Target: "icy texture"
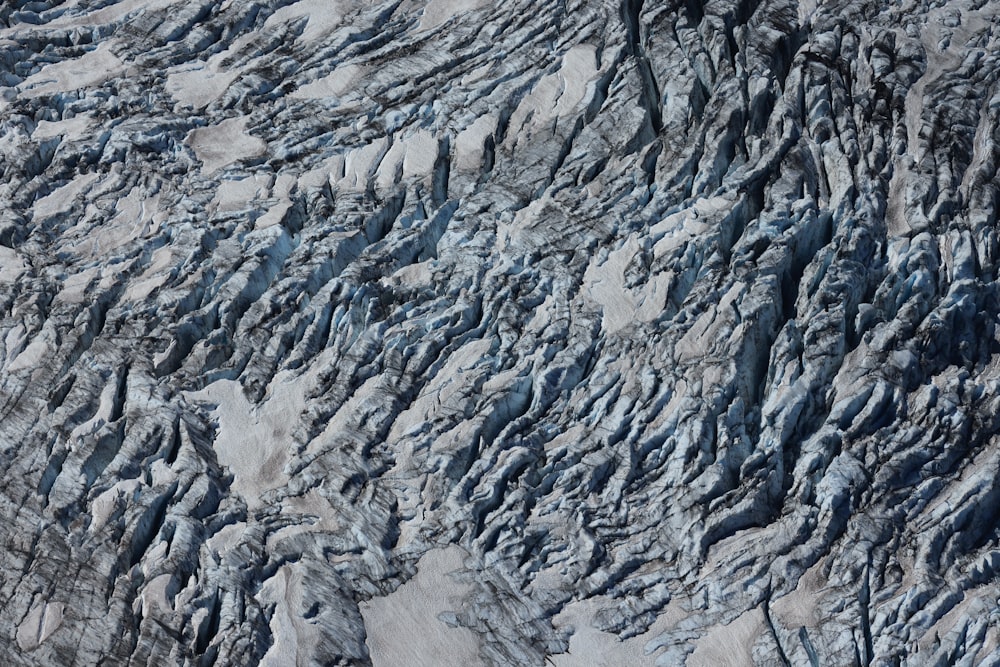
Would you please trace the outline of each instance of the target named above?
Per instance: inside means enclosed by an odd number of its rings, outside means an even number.
[[[1000,2],[749,0],[708,2],[195,0],[20,1],[0,3],[0,557],[0,648],[6,665],[443,665],[1000,664],[1000,363],[997,214],[1000,125]]]

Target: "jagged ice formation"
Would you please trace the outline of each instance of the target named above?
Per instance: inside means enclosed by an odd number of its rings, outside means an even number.
[[[1000,664],[1000,363],[997,214],[1000,125],[1000,4],[994,0],[678,1],[234,0],[15,1],[0,5],[0,533],[0,646],[9,665],[437,665]]]

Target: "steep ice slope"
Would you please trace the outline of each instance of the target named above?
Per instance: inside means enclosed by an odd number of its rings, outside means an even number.
[[[10,665],[483,664],[1000,664],[1000,363],[997,215],[1000,126],[1000,2],[814,1],[602,2],[120,0],[100,3],[41,1],[0,6],[0,462],[0,646]]]

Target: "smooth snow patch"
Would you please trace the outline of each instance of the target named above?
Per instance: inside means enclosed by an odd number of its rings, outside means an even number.
[[[120,502],[123,506],[125,499],[135,493],[142,486],[138,480],[132,479],[118,482],[95,498],[91,506],[91,515],[92,519],[88,530],[93,534],[98,534],[103,530],[116,507]]]
[[[403,177],[423,177],[431,174],[438,156],[438,141],[428,130],[420,130],[403,139],[405,150],[402,165]]]
[[[32,98],[55,93],[66,92],[97,85],[118,74],[124,69],[124,64],[111,50],[112,42],[105,42],[93,50],[77,58],[53,63],[44,67],[37,73],[27,78],[17,86],[24,98]]]
[[[658,274],[639,286],[632,288],[626,286],[626,270],[642,249],[636,236],[631,236],[621,248],[610,252],[604,263],[592,262],[585,273],[583,282],[587,296],[602,306],[603,314],[602,327],[609,333],[617,332],[636,322],[650,322],[660,316],[665,308],[671,277],[670,273]]]
[[[247,529],[247,524],[243,522],[237,522],[232,524],[228,524],[222,527],[205,542],[210,551],[218,556],[224,555],[241,542],[243,536]]]
[[[742,667],[746,665],[754,664],[752,652],[753,644],[764,628],[764,615],[759,607],[744,613],[729,624],[713,626],[708,633],[697,640],[695,649],[686,662],[686,667]]]
[[[136,302],[144,300],[156,289],[165,283],[169,275],[173,253],[172,248],[168,245],[159,248],[152,253],[150,264],[140,277],[129,283],[124,296],[125,302]]]
[[[470,125],[461,131],[457,136],[455,142],[455,155],[453,169],[470,172],[479,171],[483,163],[486,141],[496,130],[498,122],[497,117],[491,114],[487,114],[478,118]]]
[[[825,582],[822,572],[822,561],[818,561],[800,577],[795,590],[773,602],[771,608],[772,613],[781,620],[784,627],[802,627],[811,628],[815,627],[823,620],[819,607],[819,603]]]
[[[344,169],[344,157],[341,155],[334,155],[324,160],[319,166],[304,173],[298,177],[297,186],[299,189],[304,191],[317,188],[321,188],[327,185],[331,186],[342,177]]]
[[[417,30],[422,31],[429,31],[442,25],[455,16],[489,5],[485,0],[430,0],[424,8]]]
[[[14,283],[24,270],[25,265],[19,254],[15,250],[0,245],[0,285]]]
[[[372,176],[388,150],[388,138],[381,138],[361,148],[350,151],[345,155],[343,177],[336,182],[338,186],[349,191],[365,191]],[[331,183],[335,178],[336,174],[331,174]]]
[[[100,274],[100,267],[93,267],[69,276],[62,282],[62,288],[59,293],[55,296],[54,301],[58,303],[75,304],[90,302],[90,296],[89,291],[94,282]]]
[[[404,135],[396,135],[393,143],[381,160],[374,176],[378,188],[387,189],[399,181],[400,177],[404,179],[422,178],[429,183],[431,174],[438,156],[438,141],[428,130],[420,130]]]
[[[675,250],[682,248],[694,239],[699,238],[717,227],[719,217],[731,209],[734,203],[732,199],[722,196],[697,199],[691,207],[665,217],[650,228],[649,235],[654,242],[653,253],[655,258],[660,258]]]
[[[530,144],[532,134],[554,126],[553,122],[572,117],[579,106],[595,96],[598,73],[595,47],[588,45],[576,45],[563,55],[561,67],[558,72],[541,77],[528,95],[524,96],[511,116],[509,123],[512,146]]]
[[[224,180],[220,183],[209,209],[214,209],[220,212],[228,212],[251,209],[260,201],[269,197],[274,178],[272,174],[254,174],[254,175],[241,178]]]
[[[295,614],[290,614],[288,610],[299,610],[303,608],[304,589],[308,584],[299,571],[288,565],[283,565],[272,578],[264,582],[257,597],[266,605],[274,604],[274,611],[269,624],[274,640],[271,646],[260,662],[260,667],[281,667],[307,663],[310,656],[315,655],[315,647],[322,637],[318,627]]]
[[[225,64],[238,60],[245,50],[254,49],[255,33],[251,32],[234,40],[225,50],[211,56],[205,61],[188,62],[168,69],[164,89],[181,105],[189,105],[195,110],[202,109],[222,96],[232,83],[240,77],[246,67],[229,69]],[[259,62],[259,57],[252,60]]]
[[[223,121],[216,125],[192,130],[186,140],[195,152],[198,159],[203,162],[203,173],[210,174],[223,167],[243,159],[262,155],[266,149],[266,142],[246,133],[247,117],[237,117]]]
[[[307,18],[307,23],[304,30],[297,40],[306,43],[315,41],[328,35],[340,24],[346,12],[351,9],[350,4],[335,0],[300,0],[277,10],[268,18],[263,27],[264,32],[276,30],[280,25],[303,18]]]
[[[178,102],[184,105],[190,105],[193,109],[198,110],[203,108],[220,97],[239,75],[239,70],[231,71],[220,71],[211,64],[201,63],[195,67],[186,66],[182,69],[178,69],[169,73],[164,86],[165,90]]]
[[[281,223],[287,212],[292,207],[291,194],[296,186],[296,178],[289,174],[281,174],[277,178],[271,190],[271,197],[277,198],[277,203],[269,208],[267,212],[260,216],[255,222],[255,229],[263,229]]]
[[[359,80],[364,72],[364,68],[354,64],[346,64],[336,69],[328,75],[304,85],[289,94],[290,97],[300,99],[315,99],[338,98],[356,89],[355,82]]]
[[[157,616],[173,611],[173,605],[171,601],[176,593],[177,584],[172,574],[166,573],[155,577],[146,583],[140,594],[141,609],[144,616]]]
[[[304,406],[304,388],[291,377],[280,374],[275,377],[264,400],[258,405],[251,404],[246,398],[240,382],[232,380],[219,380],[196,392],[187,393],[190,398],[216,405],[214,413],[218,421],[218,429],[213,446],[220,463],[229,468],[233,475],[233,489],[243,497],[251,508],[260,506],[263,493],[286,485],[289,479],[283,469],[295,450],[291,435],[291,428]]]
[[[613,600],[601,597],[569,603],[553,620],[553,626],[560,630],[570,628],[572,632],[567,653],[548,655],[547,663],[559,667],[579,667],[585,664],[589,667],[655,666],[656,654],[662,646],[649,643],[685,617],[685,613],[675,601],[667,606],[645,633],[623,640],[616,635],[599,629],[595,624],[596,616],[603,606],[615,604]]]
[[[30,611],[18,627],[16,634],[16,641],[19,647],[25,651],[33,650],[43,643],[62,623],[65,610],[65,606],[62,602],[50,603],[44,600],[39,603],[35,603]]]
[[[175,5],[181,4],[180,0],[123,0],[97,10],[74,14],[66,13],[46,24],[47,28],[58,28],[62,29],[74,27],[94,26],[105,25],[119,21],[138,11],[153,12]],[[79,5],[79,2],[73,2],[63,8],[68,10]]]
[[[598,73],[596,47],[584,44],[575,46],[568,50],[562,59],[562,63],[558,76],[562,86],[562,90],[555,108],[556,116],[566,116],[573,112],[582,101],[592,96],[596,89],[590,91],[588,96],[588,87],[593,87]]]
[[[374,667],[467,667],[483,664],[478,654],[479,640],[476,634],[469,629],[450,626],[438,618],[442,613],[458,611],[472,590],[471,585],[455,581],[449,574],[463,568],[463,561],[466,554],[458,545],[427,552],[418,562],[416,575],[390,595],[359,604],[367,635],[366,641]]]
[[[46,139],[60,136],[74,138],[80,138],[91,129],[94,123],[94,119],[90,116],[85,114],[81,114],[74,117],[58,121],[39,121],[32,135],[33,139]]]
[[[101,259],[112,255],[114,251],[157,230],[166,217],[167,213],[159,208],[159,194],[144,199],[144,189],[136,185],[130,191],[128,195],[118,200],[114,217],[95,229],[86,229],[81,239],[70,244],[75,254],[86,260]],[[82,220],[77,227],[85,227],[87,222]]]
[[[36,222],[44,219],[70,210],[75,202],[77,196],[87,191],[90,185],[94,183],[100,176],[96,173],[77,175],[75,178],[47,195],[35,201],[32,207],[32,216]]]
[[[400,179],[402,171],[402,163],[406,148],[402,141],[396,140],[390,147],[380,162],[375,175],[375,179],[376,188],[383,191],[387,190],[396,184]]]

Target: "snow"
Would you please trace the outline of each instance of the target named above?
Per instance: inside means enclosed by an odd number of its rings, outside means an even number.
[[[31,98],[66,92],[97,85],[121,73],[124,69],[124,64],[113,51],[114,42],[109,41],[77,58],[47,65],[34,75],[30,76],[17,86],[22,97]]]
[[[339,67],[329,74],[323,77],[310,82],[300,87],[288,96],[299,99],[313,99],[338,98],[352,91],[357,83],[364,76],[365,68],[354,64],[346,64]]]
[[[430,0],[425,7],[418,26],[418,31],[429,31],[441,26],[454,17],[484,7],[490,4],[484,0]]]
[[[192,130],[187,137],[187,142],[193,149],[198,159],[203,162],[203,173],[210,174],[239,160],[259,156],[267,150],[265,142],[249,134],[246,130],[248,119],[243,116],[225,120],[215,125]]]
[[[459,611],[463,600],[472,591],[472,586],[452,579],[448,574],[463,567],[465,552],[460,547],[452,546],[447,548],[429,551],[418,562],[416,575],[390,595],[361,603],[360,607],[367,634],[367,643],[374,667],[468,667],[482,663],[478,656],[479,639],[471,630],[457,627],[451,627],[439,618],[440,613]]]

